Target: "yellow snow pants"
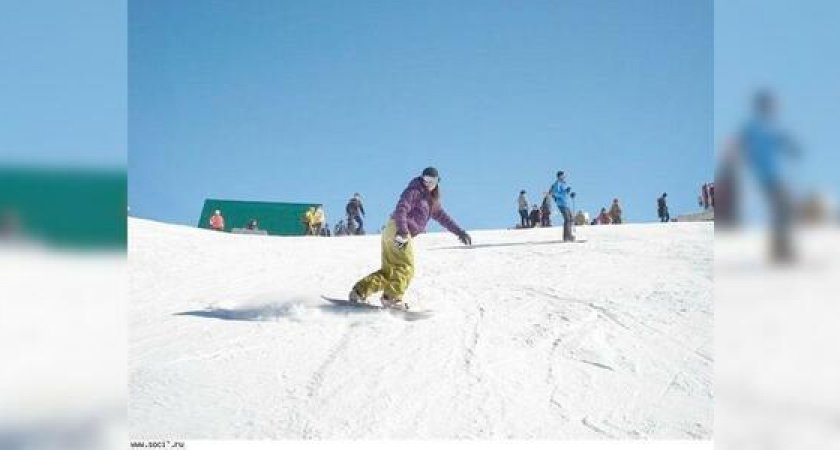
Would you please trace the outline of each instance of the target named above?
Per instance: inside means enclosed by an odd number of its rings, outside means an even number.
[[[413,249],[413,240],[410,236],[406,245],[403,249],[399,249],[394,242],[397,232],[397,227],[394,220],[390,220],[382,234],[381,243],[382,252],[381,257],[382,268],[365,277],[357,282],[354,288],[362,297],[366,298],[375,293],[381,291],[390,298],[401,298],[411,282],[415,271]]]

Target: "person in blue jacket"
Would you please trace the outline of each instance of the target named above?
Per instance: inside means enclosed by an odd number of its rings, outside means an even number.
[[[572,232],[573,217],[570,205],[570,198],[574,199],[575,194],[567,183],[564,171],[558,171],[556,180],[549,190],[563,217],[564,222],[563,227],[563,240],[567,242],[576,240]]]
[[[801,152],[798,146],[777,119],[777,104],[774,95],[766,90],[755,95],[753,117],[745,124],[736,137],[731,152],[739,155],[753,171],[763,192],[771,207],[772,213],[772,236],[771,253],[774,261],[785,262],[795,259],[791,241],[793,208],[789,192],[785,182],[782,168],[787,158],[797,158]]]

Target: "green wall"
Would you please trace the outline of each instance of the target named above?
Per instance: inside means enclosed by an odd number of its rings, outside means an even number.
[[[210,228],[209,219],[212,215],[214,210],[219,209],[225,220],[225,231],[229,231],[234,228],[244,228],[251,219],[256,219],[260,229],[267,230],[270,235],[278,235],[293,236],[305,234],[305,228],[302,222],[303,214],[311,207],[321,206],[320,204],[300,203],[287,203],[206,199],[204,204],[198,224],[199,228]]]
[[[125,251],[127,241],[126,224],[127,216],[126,193],[126,172],[121,170],[26,168],[0,168],[0,220],[9,221],[12,217],[18,224],[15,234],[25,239],[30,239],[64,248],[105,248]]]

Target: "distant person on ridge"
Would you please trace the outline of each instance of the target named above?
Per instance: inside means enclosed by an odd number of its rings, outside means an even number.
[[[311,207],[304,213],[302,221],[303,221],[305,227],[306,235],[314,235],[315,207]]]
[[[713,210],[715,207],[715,184],[711,182],[708,186],[709,191],[710,205]]]
[[[356,234],[361,235],[365,234],[363,224],[363,216],[366,214],[362,203],[360,193],[355,193],[353,197],[348,202],[346,206],[347,221],[347,225],[352,234]]]
[[[312,234],[317,236],[321,234],[321,230],[326,220],[324,211],[322,207],[318,206],[315,210],[312,217]]]
[[[334,231],[334,236],[341,236],[345,234],[345,227],[344,220],[340,220],[336,225]]]
[[[587,214],[585,214],[583,210],[579,210],[575,216],[574,218],[575,224],[579,226],[583,226],[588,225],[588,219]]]
[[[209,219],[210,228],[217,231],[224,231],[225,225],[224,217],[221,215],[221,211],[217,209]]]
[[[546,192],[544,196],[543,201],[540,208],[541,218],[541,226],[546,227],[551,227],[551,222],[550,218],[551,214],[551,208],[550,193]]]
[[[557,171],[557,179],[551,187],[550,191],[564,219],[563,230],[563,240],[567,242],[576,240],[572,232],[573,219],[569,199],[575,198],[575,194],[568,185],[566,181],[566,177],[564,171]]]
[[[530,213],[529,219],[530,227],[532,228],[536,227],[541,224],[541,214],[538,205],[534,204]]]
[[[615,198],[609,211],[610,216],[612,224],[622,224],[622,210],[618,198]]]
[[[665,222],[670,222],[670,217],[667,204],[667,193],[663,193],[661,197],[657,201],[657,211],[660,222],[667,223]]]
[[[351,303],[365,302],[368,297],[376,292],[384,291],[380,301],[384,307],[408,310],[408,306],[402,299],[412,279],[415,271],[413,240],[416,236],[424,232],[429,219],[433,218],[449,231],[458,236],[459,240],[466,245],[472,245],[471,236],[458,225],[444,210],[441,204],[438,170],[432,167],[425,168],[421,175],[412,179],[402,194],[382,234],[381,240],[382,254],[381,268],[360,280],[354,285],[349,295],[349,299]]]
[[[520,216],[521,222],[521,228],[526,228],[530,227],[530,222],[528,210],[528,206],[529,202],[526,196],[526,191],[521,189],[518,199],[518,211]]]
[[[602,208],[597,218],[597,223],[600,225],[606,225],[611,224],[611,218],[606,209],[607,208]]]

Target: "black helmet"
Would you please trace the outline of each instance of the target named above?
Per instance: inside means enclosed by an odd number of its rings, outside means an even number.
[[[525,190],[521,190],[520,193],[520,194],[524,194],[527,192]]]
[[[437,169],[433,167],[428,167],[423,170],[421,177],[422,176],[429,176],[439,178],[439,174]]]
[[[561,171],[558,171],[556,175],[558,178],[564,175],[564,171],[560,170]]]

